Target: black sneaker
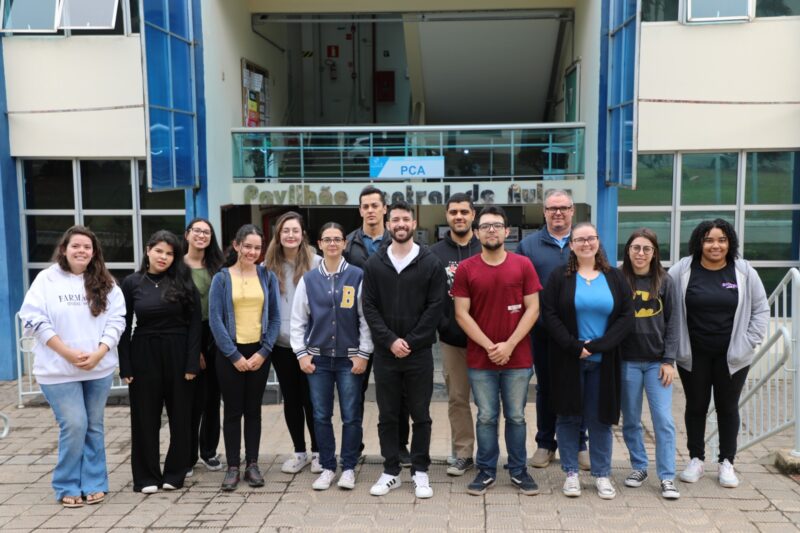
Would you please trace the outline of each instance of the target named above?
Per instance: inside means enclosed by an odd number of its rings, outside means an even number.
[[[210,458],[206,459],[201,457],[201,461],[208,470],[213,471],[217,471],[222,470],[223,466],[216,455]]]
[[[517,475],[512,475],[511,480],[512,484],[519,488],[520,492],[525,495],[537,495],[539,492],[539,488],[536,482],[530,475],[527,470],[526,470]]]
[[[485,494],[487,490],[495,484],[495,479],[483,471],[479,471],[474,480],[468,485],[467,490],[468,494],[479,496]]]
[[[411,456],[406,446],[402,446],[400,450],[399,455],[399,460],[400,466],[406,468],[411,468],[412,464]]]
[[[261,487],[265,485],[265,482],[256,463],[250,463],[247,467],[244,474],[244,480],[248,482],[251,487]]]
[[[672,479],[666,479],[661,481],[661,489],[662,497],[666,499],[680,499],[680,494],[674,483]]]
[[[234,491],[237,487],[240,480],[240,473],[238,467],[231,467],[229,466],[221,486],[221,490],[226,491]]]
[[[469,470],[474,467],[474,462],[472,458],[458,458],[454,464],[450,465],[447,469],[447,475],[454,476],[461,476]]]
[[[648,477],[647,471],[642,470],[633,470],[624,481],[624,484],[629,487],[636,488],[640,487]]]

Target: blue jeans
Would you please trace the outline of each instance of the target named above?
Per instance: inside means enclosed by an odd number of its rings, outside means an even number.
[[[103,378],[92,380],[70,382],[58,384],[40,385],[45,397],[51,406],[60,429],[58,459],[53,474],[52,485],[56,494],[56,500],[60,500],[65,496],[78,496],[101,492],[108,492],[108,477],[104,441],[104,410],[113,378],[113,374]]]
[[[320,462],[324,469],[336,471],[336,444],[332,422],[334,395],[334,384],[338,392],[342,429],[341,460],[343,470],[353,470],[357,464],[362,436],[362,421],[361,392],[364,374],[357,375],[352,373],[352,361],[347,357],[314,356],[313,363],[316,368],[314,373],[308,375],[308,380],[313,411],[315,434],[320,455]]]
[[[600,362],[581,360],[580,365],[580,391],[575,391],[575,394],[582,394],[583,404],[583,411],[582,416],[558,416],[556,426],[562,469],[565,473],[575,473],[579,472],[578,457],[578,445],[580,429],[583,422],[588,430],[591,467],[591,474],[596,477],[608,477],[611,473],[612,439],[611,425],[601,423],[598,418],[598,411],[600,380]]]
[[[526,425],[524,411],[527,401],[528,386],[532,375],[532,369],[492,370],[469,369],[469,379],[474,399],[478,409],[476,425],[477,455],[478,469],[495,478],[499,456],[498,423],[501,399],[505,421],[505,438],[508,457],[508,469],[513,477],[527,470]]]
[[[659,378],[661,362],[634,362],[622,361],[622,393],[621,404],[623,419],[623,436],[629,452],[632,469],[637,470],[648,470],[648,459],[643,440],[643,429],[641,423],[643,392],[646,393],[654,427],[656,444],[656,467],[659,480],[675,478],[675,457],[676,449],[675,428],[672,413],[672,385],[664,387]]]

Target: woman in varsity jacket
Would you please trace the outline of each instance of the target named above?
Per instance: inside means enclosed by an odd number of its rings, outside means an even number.
[[[338,482],[340,489],[353,489],[355,485],[355,466],[358,459],[362,433],[361,389],[368,360],[373,350],[371,335],[362,311],[362,269],[347,263],[342,254],[346,243],[344,229],[339,224],[331,222],[322,226],[318,244],[324,255],[324,261],[316,268],[306,273],[298,283],[293,303],[291,323],[291,345],[298,358],[301,369],[307,374],[310,388],[316,437],[323,471],[312,486],[316,490],[327,490],[336,476],[335,438],[331,421],[333,412],[334,384],[337,388],[343,425],[341,451],[342,473]]]

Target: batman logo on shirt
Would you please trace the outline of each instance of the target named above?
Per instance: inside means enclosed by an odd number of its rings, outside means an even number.
[[[649,291],[636,290],[634,294],[634,299],[635,318],[648,318],[659,315],[663,310],[663,304],[661,298],[657,297],[652,299]]]

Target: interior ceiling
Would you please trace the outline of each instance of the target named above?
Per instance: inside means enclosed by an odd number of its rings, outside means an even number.
[[[510,20],[484,21],[428,22],[419,25],[425,104],[426,123],[433,124],[539,122],[544,114],[551,70],[557,43],[559,20]]]

